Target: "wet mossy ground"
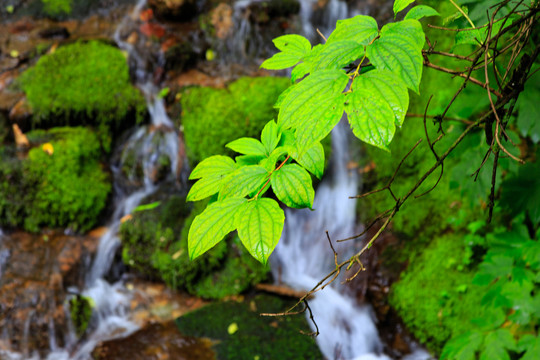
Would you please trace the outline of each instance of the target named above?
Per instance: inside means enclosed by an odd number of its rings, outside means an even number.
[[[219,154],[231,155],[232,151],[225,148],[226,144],[240,137],[251,137],[260,138],[260,133],[265,124],[277,116],[277,112],[273,106],[278,97],[290,84],[290,80],[286,78],[270,77],[260,77],[254,78],[244,77],[230,84],[227,89],[218,89],[206,87],[195,87],[186,89],[182,94],[181,102],[182,106],[182,116],[180,121],[183,126],[188,158],[192,166],[209,156]]]
[[[48,131],[38,130],[27,134],[30,143],[34,146],[25,157],[10,147],[0,148],[1,157],[0,164],[0,226],[22,227],[30,231],[38,231],[40,227],[69,227],[73,230],[83,232],[92,228],[97,222],[106,205],[111,188],[109,176],[100,163],[105,153],[97,136],[92,130],[80,127],[74,128],[55,128]]]
[[[304,314],[289,316],[269,317],[261,316],[260,313],[271,313],[282,312],[294,303],[279,298],[267,295],[259,295],[252,299],[248,299],[243,302],[222,302],[211,304],[181,317],[176,320],[178,327],[184,335],[208,338],[214,342],[218,360],[247,359],[271,360],[290,359],[324,359],[313,338],[300,332],[311,333]]]
[[[22,89],[25,93],[33,113],[33,127],[47,127],[63,125],[88,125],[99,127],[102,133],[119,129],[124,125],[136,123],[128,118],[141,120],[145,113],[146,105],[143,96],[131,83],[126,58],[119,49],[98,41],[79,42],[59,47],[55,52],[41,57],[36,64],[21,75],[19,82]]]

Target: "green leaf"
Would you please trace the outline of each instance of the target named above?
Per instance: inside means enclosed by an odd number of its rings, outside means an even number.
[[[260,67],[265,69],[272,70],[280,70],[288,68],[296,65],[302,59],[295,55],[282,52],[280,52],[275,54],[270,58],[266,60],[262,63]]]
[[[508,329],[498,329],[490,333],[489,332],[485,338],[482,351],[480,355],[480,360],[511,360],[507,350],[511,350],[515,349],[515,342],[512,335]]]
[[[267,198],[259,198],[252,201],[247,202],[239,209],[235,218],[235,225],[238,230],[238,234],[240,239],[246,248],[253,257],[265,265],[268,259],[278,242],[282,232],[285,218],[284,213],[275,200]]]
[[[394,15],[395,15],[406,8],[409,5],[413,2],[415,1],[413,0],[395,0],[393,7]]]
[[[273,40],[274,45],[280,50],[287,53],[298,56],[300,58],[304,57],[305,55],[309,53],[311,49],[311,45],[308,39],[300,35],[292,34],[289,35],[285,35],[278,37]]]
[[[259,155],[264,156],[267,154],[265,146],[258,140],[253,138],[243,137],[226,144],[226,148],[227,147],[238,153],[248,155]]]
[[[441,354],[441,360],[476,360],[476,351],[479,349],[483,342],[483,333],[473,331],[469,331],[461,335],[453,338],[446,343]]]
[[[276,162],[287,153],[287,151],[285,147],[278,147],[267,157],[269,158],[263,159],[260,163],[261,167],[262,166],[270,172],[274,170],[275,168]]]
[[[266,157],[263,155],[243,155],[235,157],[235,160],[238,168],[239,167],[251,165],[256,165],[260,163]]]
[[[312,67],[311,64],[305,63],[307,62],[303,62],[295,66],[291,73],[291,78],[292,82],[296,82],[297,80],[301,79],[306,75],[311,72]]]
[[[266,153],[269,154],[275,149],[278,144],[281,137],[281,133],[280,133],[277,125],[274,120],[272,120],[266,124],[262,131],[261,136],[261,140],[266,150]]]
[[[312,208],[315,193],[312,185],[311,178],[308,172],[298,165],[294,164],[287,164],[279,170],[272,173],[271,180],[272,189],[279,200],[283,202],[286,205],[293,208],[303,208],[307,207]]]
[[[425,5],[419,5],[414,7],[407,13],[407,14],[404,19],[406,20],[408,19],[412,19],[419,20],[425,17],[437,16],[441,16],[440,15],[436,10],[429,6]]]
[[[390,23],[384,26],[381,30],[381,38],[393,35],[397,35],[407,39],[410,42],[416,46],[420,52],[420,54],[425,42],[425,34],[423,31],[421,23],[419,21],[412,19],[408,19],[410,20],[405,20],[394,23]]]
[[[419,92],[419,84],[421,79],[423,62],[421,48],[418,47],[418,43],[411,42],[409,38],[395,33],[392,31],[383,35],[371,45],[367,47],[367,55],[373,65],[378,69],[385,69],[390,71],[402,79],[407,86],[418,94]]]
[[[226,156],[216,155],[205,159],[199,163],[191,173],[189,177],[190,180],[197,179],[204,177],[214,176],[219,175],[225,175],[235,170],[236,166],[235,162],[231,158]]]
[[[312,112],[310,117],[308,117],[301,123],[297,125],[296,137],[297,141],[296,147],[300,156],[302,156],[307,149],[311,148],[314,144],[320,141],[326,137],[342,118],[344,111],[345,94],[337,94],[336,96],[321,100],[316,111]]]
[[[243,197],[251,193],[261,187],[267,178],[268,176],[268,172],[264,167],[257,165],[251,165],[242,167],[231,173],[225,180],[223,186],[219,192],[218,200],[234,197]]]
[[[353,90],[358,89],[364,89],[375,96],[382,99],[389,104],[393,111],[395,116],[395,122],[396,126],[401,127],[405,118],[409,103],[409,97],[407,87],[402,81],[387,70],[382,70],[376,69],[354,79],[352,87]]]
[[[276,47],[283,52],[276,54],[262,63],[261,67],[270,70],[275,70],[284,69],[293,66],[303,59],[311,50],[311,45],[307,39],[299,35],[291,34],[293,35],[284,35],[274,39],[273,41]]]
[[[160,201],[156,201],[148,204],[143,204],[136,207],[133,211],[134,212],[142,211],[151,210],[158,207],[161,203]]]
[[[366,45],[374,38],[378,35],[378,26],[376,20],[372,17],[363,15],[359,15],[352,18],[343,20],[338,20],[335,29],[329,37],[325,45],[328,45],[337,41],[353,41],[361,45]]]
[[[388,147],[395,133],[395,116],[393,110],[386,101],[363,89],[357,89],[347,96],[347,102],[345,109],[353,132],[358,138],[367,143],[388,151]]]
[[[536,360],[540,359],[540,336],[533,337],[532,335],[526,335],[520,342],[521,348],[527,352],[524,355],[520,360]]]
[[[520,167],[517,175],[509,178],[502,183],[502,191],[501,204],[511,210],[511,214],[515,216],[521,212],[526,211],[534,224],[540,223],[540,162],[538,161],[532,163],[528,163]]]
[[[494,256],[486,256],[486,259],[479,265],[479,269],[477,275],[491,276],[491,282],[497,278],[502,277],[508,275],[512,271],[514,260],[512,257],[501,255],[496,255]],[[473,279],[473,283],[477,284],[476,283],[475,279]]]
[[[216,175],[212,176],[208,176],[198,180],[191,188],[187,196],[186,201],[198,201],[204,199],[217,193],[221,190],[223,183],[224,176],[220,175]]]
[[[340,95],[345,88],[349,80],[348,76],[342,70],[321,70],[313,73],[294,87],[287,95],[280,105],[280,110],[278,118],[278,125],[286,129],[296,126],[303,123],[308,123],[320,113],[319,105],[324,102],[328,102],[335,97]]]
[[[474,45],[478,46],[482,44],[485,37],[480,29],[474,29],[465,29],[456,33],[455,40],[455,44],[453,48],[459,45],[466,45],[464,44]]]
[[[290,153],[292,158],[298,162],[302,166],[314,175],[320,180],[324,172],[325,159],[324,148],[320,142],[316,142],[312,147],[306,150],[300,157],[296,149]]]
[[[364,47],[353,41],[347,40],[345,41],[337,41],[324,45],[323,49],[319,56],[313,62],[312,71],[327,69],[340,69],[360,58],[364,53]]]
[[[214,246],[224,238],[227,234],[235,229],[235,213],[248,201],[243,198],[230,198],[225,200],[212,203],[199,215],[194,220],[189,230],[188,237],[188,249],[189,255],[192,260],[203,254]]]

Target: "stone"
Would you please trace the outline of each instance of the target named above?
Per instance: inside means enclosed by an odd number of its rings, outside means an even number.
[[[148,5],[153,9],[155,17],[159,19],[175,21],[183,21],[190,20],[196,17],[199,13],[197,4],[195,0],[149,0]]]

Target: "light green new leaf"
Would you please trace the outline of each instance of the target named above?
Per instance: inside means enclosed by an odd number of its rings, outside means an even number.
[[[421,49],[416,44],[407,39],[409,38],[390,32],[380,38],[371,45],[367,47],[367,55],[373,65],[378,69],[384,69],[389,70],[403,80],[408,87],[419,94],[419,85],[422,74],[423,59]]]
[[[337,41],[353,41],[361,45],[366,45],[374,38],[378,35],[378,26],[376,20],[372,17],[363,15],[359,15],[352,18],[343,20],[338,20],[335,29],[328,38],[326,45],[330,44]]]
[[[261,136],[261,140],[266,150],[266,154],[270,154],[276,147],[281,137],[281,133],[280,133],[277,125],[274,120],[270,120],[265,126],[262,131]]]
[[[389,104],[383,99],[363,89],[357,89],[347,96],[347,103],[344,110],[347,114],[350,125],[355,136],[367,143],[388,151],[388,147],[394,135],[395,129],[395,116],[393,111]]]
[[[381,30],[381,39],[390,35],[396,35],[401,37],[406,38],[417,47],[420,52],[424,45],[425,41],[425,34],[423,31],[421,23],[417,20],[413,19],[409,19],[394,23],[390,23],[384,26]]]
[[[265,69],[272,70],[280,70],[288,68],[296,65],[302,59],[297,56],[289,53],[280,52],[275,54],[270,58],[266,60],[262,63],[260,67]]]
[[[273,41],[276,47],[283,52],[276,54],[269,59],[265,60],[261,66],[263,68],[271,70],[275,70],[284,69],[293,66],[303,59],[311,50],[311,45],[307,39],[299,35],[293,35],[284,35],[274,39]]]
[[[253,257],[265,265],[268,259],[278,242],[282,232],[285,218],[283,211],[275,200],[267,198],[257,198],[259,199],[247,202],[238,210],[235,219],[235,226],[238,230],[238,234],[240,239],[246,248]]]
[[[235,170],[236,166],[234,160],[226,156],[216,155],[205,159],[199,163],[191,173],[189,177],[190,180],[197,179],[204,177],[214,176],[219,175],[225,175]]]
[[[324,45],[323,49],[317,58],[313,60],[313,71],[325,69],[340,69],[349,64],[362,57],[364,53],[364,46],[350,40],[343,41],[337,41]]]
[[[419,5],[414,7],[406,14],[405,18],[405,20],[410,19],[414,19],[419,20],[425,17],[437,16],[441,15],[433,8],[429,6],[425,5]]]
[[[207,176],[203,178],[198,180],[191,188],[187,196],[186,201],[198,201],[206,198],[215,194],[219,192],[223,184],[223,180],[227,176],[217,175]]]
[[[238,169],[233,172],[223,181],[223,185],[219,193],[218,201],[233,197],[244,197],[247,195],[260,188],[268,177],[268,172],[264,167],[257,165],[251,165],[249,166],[245,166]]]
[[[395,15],[404,9],[413,2],[415,1],[413,0],[395,0],[393,7],[394,15]]]
[[[195,218],[190,228],[188,235],[188,249],[189,255],[192,260],[201,255],[210,249],[223,239],[228,233],[236,229],[235,222],[235,213],[248,201],[243,198],[230,198],[223,201],[218,201],[211,204],[199,215]]]
[[[262,166],[270,172],[274,170],[276,165],[277,161],[287,153],[287,149],[285,147],[279,146],[281,147],[276,148],[269,156],[261,161],[260,164]]]
[[[305,120],[297,125],[296,137],[297,141],[296,147],[300,157],[308,149],[312,147],[314,143],[318,142],[325,138],[339,122],[343,115],[344,110],[345,94],[338,94],[336,95],[325,99],[321,99],[316,110],[311,112]]]
[[[303,208],[307,207],[312,208],[315,193],[312,185],[311,178],[308,172],[298,165],[294,164],[289,164],[284,166],[278,171],[273,172],[271,178],[271,183],[274,193],[280,201],[281,201],[286,205],[293,208]]]
[[[354,79],[352,90],[363,89],[377,97],[387,102],[393,110],[395,117],[395,122],[396,126],[401,127],[405,118],[409,103],[409,97],[407,88],[405,84],[388,70],[382,70],[376,69]]]
[[[324,172],[325,158],[324,149],[321,143],[317,142],[300,156],[299,156],[297,151],[295,150],[291,152],[291,157],[295,160],[302,166],[318,178],[320,179]]]
[[[311,51],[311,45],[308,39],[300,35],[295,34],[291,34],[287,35],[280,36],[272,40],[276,47],[283,52],[289,53],[298,56],[299,58],[303,57]]]
[[[291,82],[295,82],[311,72],[312,66],[310,63],[302,62],[295,66],[294,68],[291,72]]]
[[[349,80],[348,76],[342,70],[321,70],[313,73],[292,88],[280,105],[280,110],[278,118],[278,126],[286,129],[304,124],[309,124],[312,120],[322,115],[328,109],[321,109],[320,105],[326,102],[332,101],[335,97],[340,95],[345,88]]]
[[[238,153],[246,155],[259,155],[263,156],[267,153],[264,145],[258,140],[253,138],[243,137],[226,144],[226,148],[227,147]]]

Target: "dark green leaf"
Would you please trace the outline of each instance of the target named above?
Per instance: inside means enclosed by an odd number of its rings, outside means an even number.
[[[247,166],[250,165],[256,165],[260,163],[260,162],[266,157],[262,155],[243,155],[235,157],[236,164],[237,162],[237,167]]]
[[[242,167],[232,173],[224,180],[224,184],[219,192],[218,200],[223,200],[227,198],[236,197],[243,197],[260,188],[268,177],[268,172],[264,167],[256,165],[252,165],[248,166]]]
[[[522,351],[526,351],[524,355],[520,360],[536,360],[540,359],[540,336],[525,335],[520,342],[520,346]]]
[[[242,198],[230,198],[223,201],[214,202],[207,207],[201,214],[196,217],[191,225],[188,235],[188,249],[190,258],[193,259],[203,254],[214,246],[223,239],[223,237],[236,228],[235,223],[235,214],[247,200]]]
[[[284,166],[279,170],[272,173],[271,180],[272,189],[279,200],[289,207],[298,208],[312,207],[314,198],[314,191],[309,173],[297,164],[289,164]]]
[[[226,144],[226,148],[227,147],[238,153],[248,155],[257,155],[264,156],[267,154],[265,146],[258,140],[253,138],[243,137]]]
[[[483,342],[483,334],[479,332],[470,331],[458,336],[453,338],[446,343],[441,354],[441,360],[476,360],[476,353],[479,349]]]
[[[239,209],[235,218],[235,225],[238,230],[238,234],[240,239],[246,248],[253,257],[262,263],[265,264],[278,242],[282,232],[285,218],[284,213],[275,200],[267,198],[260,198],[247,202]]]
[[[376,69],[356,78],[353,82],[352,89],[364,89],[375,97],[381,98],[391,106],[395,116],[395,125],[400,128],[405,118],[409,103],[409,97],[406,85],[397,77],[387,70],[380,70]]]
[[[429,6],[425,5],[419,5],[414,7],[409,11],[405,17],[405,20],[410,19],[414,19],[419,20],[425,17],[437,16],[441,16],[440,15],[436,10]]]
[[[388,151],[388,146],[393,138],[395,130],[395,116],[393,110],[387,102],[363,89],[355,89],[352,93],[347,95],[347,104],[345,108],[353,133],[360,139],[365,142]]]

